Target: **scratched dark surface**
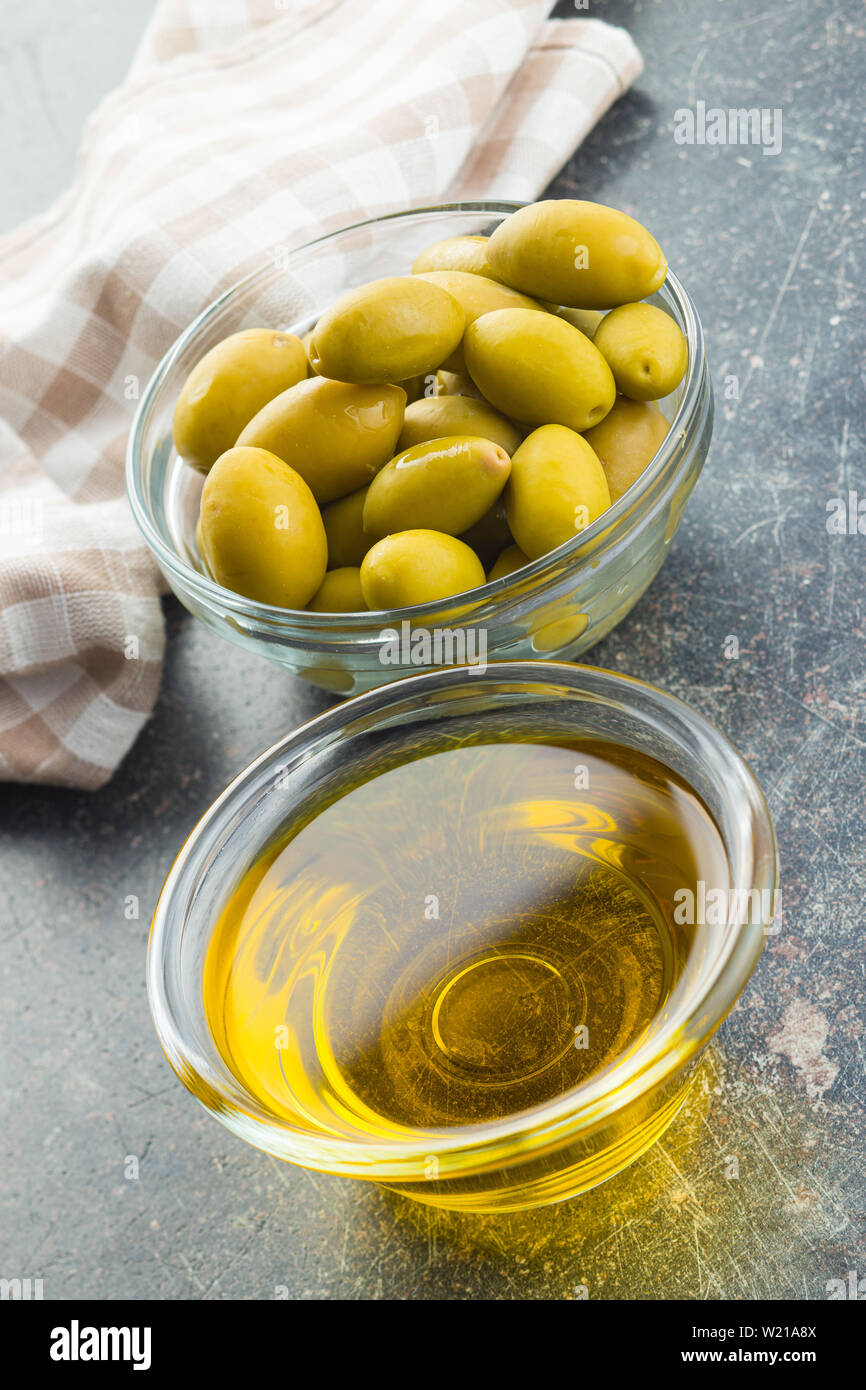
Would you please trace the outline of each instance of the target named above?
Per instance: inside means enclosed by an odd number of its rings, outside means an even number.
[[[198,1108],[164,1063],[150,1023],[142,977],[147,920],[174,852],[210,800],[250,757],[325,703],[285,674],[220,642],[172,605],[165,685],[154,717],[113,782],[97,796],[7,787],[2,790],[2,1063],[7,1076],[2,1125],[1,1275],[43,1277],[45,1297],[272,1298],[280,1285],[294,1298],[571,1298],[582,1284],[592,1298],[825,1298],[827,1281],[866,1271],[864,1165],[864,893],[866,536],[828,534],[827,501],[866,489],[863,455],[866,315],[858,292],[865,264],[862,108],[864,10],[858,5],[733,0],[593,4],[592,12],[630,27],[646,59],[646,74],[596,129],[552,189],[630,209],[653,229],[696,298],[707,331],[719,414],[711,455],[663,572],[631,615],[591,656],[595,663],[645,677],[685,698],[731,736],[754,766],[769,796],[782,848],[784,919],[743,999],[719,1033],[688,1105],[659,1146],[603,1188],[559,1207],[508,1218],[436,1215],[375,1188],[284,1167],[241,1144]],[[773,157],[754,147],[677,146],[673,112],[700,99],[709,106],[782,108],[783,152]],[[141,920],[124,920],[127,895],[140,898]],[[124,1178],[126,1156],[139,1157],[139,1179]],[[739,400],[723,399],[729,377],[739,378]],[[738,637],[740,657],[725,658],[727,637]]]

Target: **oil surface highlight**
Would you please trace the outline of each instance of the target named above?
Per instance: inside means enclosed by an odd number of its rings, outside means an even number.
[[[224,1059],[253,1097],[275,1115],[320,1135],[392,1138],[507,1116],[560,1096],[627,1055],[660,1019],[694,946],[693,929],[673,924],[674,893],[703,879],[721,883],[726,871],[722,840],[702,801],[664,766],[641,754],[600,744],[570,747],[529,742],[503,742],[451,747],[401,764],[355,787],[268,851],[246,876],[219,920],[205,964],[204,999],[207,1021]]]

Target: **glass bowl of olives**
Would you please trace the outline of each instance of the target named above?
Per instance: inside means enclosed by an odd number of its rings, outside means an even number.
[[[647,231],[614,208],[562,199],[533,204],[465,203],[392,214],[345,228],[294,249],[277,248],[271,261],[224,293],[183,332],[159,365],[141,398],[127,452],[127,487],[136,520],[171,589],[192,613],[231,641],[252,648],[318,687],[345,696],[436,667],[539,657],[573,660],[609,632],[638,600],[662,564],[709,448],[714,407],[702,331],[693,302]]]

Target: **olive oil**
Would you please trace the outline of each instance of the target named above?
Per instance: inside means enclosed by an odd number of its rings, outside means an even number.
[[[633,750],[596,742],[572,745],[503,741],[447,746],[393,766],[352,786],[317,812],[293,824],[247,873],[217,923],[204,968],[204,1005],[208,1024],[222,1056],[252,1098],[272,1114],[316,1135],[391,1139],[500,1119],[560,1097],[607,1070],[614,1086],[616,1068],[663,1020],[685,978],[701,968],[696,928],[674,922],[675,893],[703,881],[727,882],[722,839],[701,799],[665,766]]]

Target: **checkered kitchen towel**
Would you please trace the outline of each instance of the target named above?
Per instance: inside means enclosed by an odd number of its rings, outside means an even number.
[[[122,461],[136,395],[178,333],[218,293],[281,247],[385,211],[463,197],[530,199],[538,194],[605,110],[639,73],[642,61],[627,33],[588,17],[549,22],[547,0],[198,0],[160,0],[125,84],[104,100],[87,124],[74,185],[49,211],[0,241],[0,779],[93,788],[103,785],[131,745],[156,699],[164,641],[159,576],[136,530],[123,494]]]

